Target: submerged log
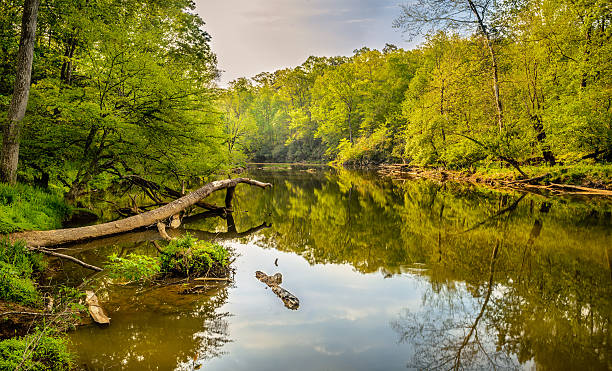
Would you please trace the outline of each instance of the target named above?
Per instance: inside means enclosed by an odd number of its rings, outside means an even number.
[[[288,309],[295,310],[299,309],[299,299],[294,295],[285,289],[279,286],[280,283],[282,283],[282,277],[281,273],[277,273],[272,276],[269,276],[263,272],[259,271],[256,271],[255,275],[257,279],[258,279],[272,289],[273,292],[282,300],[284,304]]]
[[[270,287],[277,286],[281,284],[282,282],[282,275],[281,273],[277,273],[272,276],[269,276],[264,273],[260,271],[256,271],[255,276],[262,282],[266,284]]]
[[[86,291],[86,299],[85,301],[88,307],[89,312],[92,318],[96,323],[101,324],[110,324],[110,319],[104,312],[100,305],[97,297],[93,291]]]
[[[24,240],[30,246],[53,246],[118,234],[140,228],[150,226],[167,219],[179,213],[188,207],[194,205],[214,192],[221,189],[232,188],[241,183],[243,183],[264,188],[271,187],[271,184],[261,182],[247,178],[238,178],[215,181],[207,184],[197,190],[166,205],[150,211],[113,222],[76,228],[70,228],[57,230],[43,231],[35,231],[14,233],[9,236],[11,241]]]

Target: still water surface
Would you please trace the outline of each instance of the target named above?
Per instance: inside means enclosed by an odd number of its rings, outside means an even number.
[[[275,184],[271,190],[240,186],[236,191],[234,221],[196,216],[186,219],[185,228],[200,238],[215,239],[239,254],[233,283],[210,283],[206,294],[180,295],[184,287],[147,288],[113,285],[103,279],[97,290],[112,321],[108,328],[85,326],[69,335],[83,369],[168,370],[356,370],[471,369],[612,370],[611,322],[612,318],[612,201],[602,198],[576,198],[527,195],[513,191],[498,191],[453,183],[441,184],[425,180],[390,181],[372,174],[322,168],[314,170],[278,169],[252,170],[250,176]],[[159,238],[155,230],[130,234],[76,246],[79,258],[101,264],[110,253],[155,253],[148,240]],[[254,276],[256,270],[283,274],[282,286],[301,299],[299,310],[290,310]]]

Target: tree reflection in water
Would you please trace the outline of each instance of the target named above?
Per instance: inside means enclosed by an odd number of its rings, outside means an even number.
[[[403,341],[412,343],[416,348],[409,366],[420,368],[461,369],[511,369],[534,366],[546,370],[581,369],[612,369],[612,351],[610,335],[612,284],[610,262],[612,223],[612,202],[606,199],[554,197],[495,190],[457,183],[439,183],[417,179],[394,184],[377,176],[339,169],[332,171],[322,178],[307,174],[264,172],[257,173],[256,178],[274,182],[274,193],[245,192],[238,196],[240,206],[249,205],[249,213],[241,213],[236,223],[245,226],[254,226],[269,214],[272,228],[261,231],[253,241],[264,248],[273,248],[299,254],[312,264],[328,263],[349,264],[362,273],[382,272],[386,277],[401,274],[417,275],[431,286],[419,311],[403,311],[392,325]]]
[[[94,326],[87,329],[81,329],[71,335],[72,344],[77,345],[81,356],[80,363],[83,369],[167,369],[190,370],[207,360],[223,355],[223,345],[231,341],[228,330],[228,313],[219,313],[218,309],[227,302],[227,287],[214,288],[203,296],[179,295],[180,287],[166,287],[143,293],[139,293],[130,288],[120,290],[114,289],[103,293],[105,305],[112,319],[112,326],[102,330]]]
[[[255,179],[275,183],[271,192],[253,191],[247,188],[239,189],[234,198],[234,220],[191,218],[185,227],[205,238],[228,237],[301,256],[311,264],[348,264],[361,274],[380,273],[385,277],[403,276],[426,283],[426,288],[420,307],[404,310],[392,320],[392,327],[414,353],[405,357],[411,367],[434,369],[498,369],[535,368],[543,370],[587,369],[612,369],[610,325],[612,317],[611,237],[612,231],[612,202],[606,199],[553,197],[494,190],[463,184],[413,180],[394,182],[373,175],[333,169],[324,175],[295,171],[264,171],[251,174]],[[99,369],[109,362],[144,359],[140,362],[127,362],[134,369],[147,369],[150,364],[166,369],[195,367],[204,359],[221,354],[222,345],[229,340],[226,317],[217,310],[228,295],[224,287],[218,293],[190,308],[179,296],[152,295],[151,309],[139,311],[145,300],[127,293],[118,299],[120,315],[113,316],[114,325],[95,336],[117,331],[122,333],[107,336],[109,342],[125,340],[122,350],[114,350],[88,362]],[[107,247],[83,252],[108,257]],[[79,345],[87,346],[87,334],[79,330]],[[151,318],[143,318],[143,313],[150,313]],[[96,262],[91,255],[85,261]]]
[[[422,311],[415,313],[405,310],[391,326],[400,336],[400,342],[411,342],[415,348],[414,355],[409,367],[431,370],[441,369],[448,370],[475,369],[519,369],[518,361],[507,350],[495,345],[489,334],[490,330],[482,319],[490,308],[489,305],[495,286],[493,279],[499,245],[495,245],[490,261],[490,272],[484,295],[471,302],[456,302],[457,298],[451,293],[446,302],[438,301],[437,306],[428,307],[426,302]],[[448,305],[448,311],[441,310],[444,305]]]

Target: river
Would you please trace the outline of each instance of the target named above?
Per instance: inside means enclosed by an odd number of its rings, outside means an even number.
[[[192,217],[185,220],[184,229],[201,238],[215,239],[238,255],[233,282],[210,282],[204,294],[182,295],[183,285],[160,287],[119,286],[98,275],[96,289],[111,319],[110,327],[84,326],[68,334],[81,369],[168,370],[377,370],[444,369],[612,370],[611,322],[612,318],[612,203],[611,199],[528,194],[449,182],[439,183],[422,179],[391,181],[367,172],[293,166],[249,170],[249,176],[274,184],[271,190],[240,185],[235,194],[233,219]],[[73,251],[82,260],[101,265],[111,253],[124,254],[131,252],[156,254],[149,240],[157,238],[156,231],[142,231],[76,246]],[[299,309],[290,311],[255,275],[256,270],[284,275],[282,286],[300,299]],[[86,272],[76,268],[66,273],[65,282],[78,282]]]

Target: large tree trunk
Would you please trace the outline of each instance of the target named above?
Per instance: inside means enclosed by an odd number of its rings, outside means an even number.
[[[222,189],[236,187],[237,184],[244,183],[264,188],[271,187],[271,184],[261,182],[247,178],[238,178],[234,179],[218,180],[207,184],[195,191],[164,206],[154,210],[120,220],[103,224],[74,228],[46,231],[36,231],[15,233],[9,236],[12,241],[19,240],[25,240],[28,246],[38,247],[43,246],[52,246],[95,238],[121,233],[148,226],[154,225],[169,218],[210,195],[213,192]]]
[[[3,136],[2,149],[0,155],[0,181],[12,184],[16,183],[17,168],[18,164],[21,125],[20,123],[25,114],[29,96],[36,27],[38,11],[40,0],[25,0],[22,21],[21,35],[19,48],[17,56],[17,70],[12,99],[8,111],[8,120],[3,126]]]

